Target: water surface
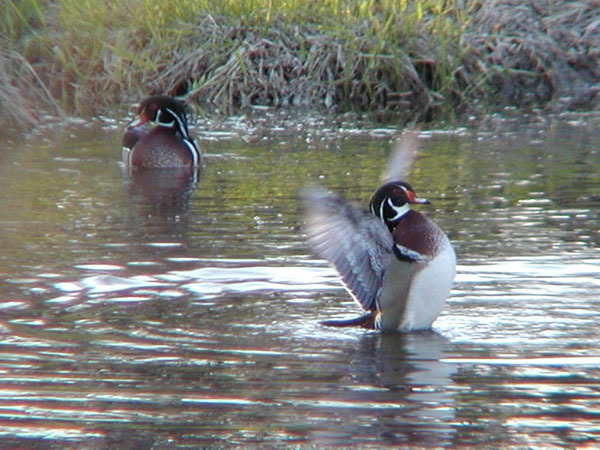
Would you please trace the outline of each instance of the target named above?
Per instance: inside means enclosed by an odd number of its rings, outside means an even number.
[[[256,445],[415,446],[523,445],[533,447],[593,445],[600,437],[600,362],[598,318],[600,307],[600,131],[598,118],[587,116],[522,120],[491,118],[480,126],[421,131],[423,148],[407,181],[433,204],[423,209],[447,231],[458,253],[458,274],[449,302],[431,332],[394,335],[355,329],[329,329],[318,324],[321,319],[354,315],[358,312],[332,268],[311,255],[302,235],[297,189],[317,182],[364,205],[377,185],[393,140],[402,130],[336,121],[256,121],[246,118],[196,124],[197,141],[205,151],[205,166],[197,179],[182,179],[174,175],[129,176],[120,166],[120,125],[107,120],[84,124],[79,121],[39,130],[23,142],[7,141],[0,156],[0,438],[7,445],[107,448]]]

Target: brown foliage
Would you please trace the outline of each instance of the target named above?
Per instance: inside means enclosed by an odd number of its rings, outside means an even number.
[[[543,105],[556,109],[588,108],[598,104],[600,87],[600,20],[598,16],[600,1],[551,1],[494,0],[483,2],[462,38],[462,44],[467,48],[463,61],[469,82],[482,77],[497,91],[499,104],[507,105]]]

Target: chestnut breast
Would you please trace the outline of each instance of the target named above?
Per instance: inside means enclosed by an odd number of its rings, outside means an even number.
[[[392,232],[395,243],[426,256],[432,256],[436,254],[439,246],[441,236],[444,236],[440,228],[432,221],[424,215],[414,210],[410,210],[399,220]]]
[[[172,168],[192,166],[192,160],[189,150],[181,138],[171,130],[163,127],[155,127],[154,129],[139,138],[132,150],[131,163],[133,166],[145,168]]]

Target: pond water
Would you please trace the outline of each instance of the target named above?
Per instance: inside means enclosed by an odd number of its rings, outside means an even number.
[[[423,446],[576,446],[600,443],[600,250],[600,122],[596,116],[521,119],[489,118],[477,127],[421,130],[422,149],[408,179],[419,195],[433,201],[425,210],[450,236],[458,256],[457,278],[446,306],[430,333],[385,334],[359,329],[334,329],[321,326],[318,320],[353,316],[358,312],[332,268],[311,255],[302,234],[297,189],[317,182],[365,205],[378,183],[398,127],[355,126],[343,120],[261,121],[242,118],[196,124],[197,142],[205,152],[205,167],[195,181],[159,174],[131,178],[120,167],[120,123],[74,121],[41,129],[22,142],[5,140],[0,157],[0,436],[4,446],[116,448],[156,448],[196,446]]]

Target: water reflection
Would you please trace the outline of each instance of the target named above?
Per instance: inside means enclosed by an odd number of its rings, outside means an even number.
[[[515,124],[506,129],[424,132],[424,146],[409,181],[434,203],[428,212],[451,236],[459,257],[457,282],[433,332],[398,335],[319,326],[321,320],[358,311],[330,266],[311,257],[301,232],[296,189],[312,181],[340,190],[364,205],[378,182],[396,128],[358,129],[342,124],[312,123],[304,132],[293,122],[282,127],[286,134],[269,139],[264,127],[245,143],[242,122],[225,124],[227,134],[198,130],[207,158],[201,181],[180,176],[122,175],[115,150],[121,129],[102,130],[82,125],[17,148],[7,147],[0,163],[0,280],[0,434],[4,446],[74,446],[109,447],[294,446],[427,447],[528,445],[534,447],[592,445],[598,440],[598,338],[600,217],[597,203],[600,186],[599,128],[593,123],[558,123],[532,129]]]
[[[453,388],[453,376],[457,370],[457,365],[442,361],[453,353],[449,350],[450,341],[434,331],[426,331],[406,335],[384,334],[375,339],[369,337],[370,342],[362,342],[366,345],[364,357],[373,360],[369,371],[362,369],[353,361],[351,369],[357,373],[357,378],[364,374],[364,382],[369,382],[373,387],[384,388],[392,394],[403,407],[402,414],[385,415],[378,420],[378,427],[382,428],[379,434],[391,444],[418,442],[422,445],[430,444],[435,445],[450,445],[452,441],[455,405],[454,400],[457,391]]]
[[[142,222],[151,218],[159,220],[173,220],[186,215],[189,209],[190,198],[200,179],[201,169],[191,171],[187,169],[150,169],[130,170],[124,169],[126,176],[124,181],[126,188],[128,206],[136,209]]]

